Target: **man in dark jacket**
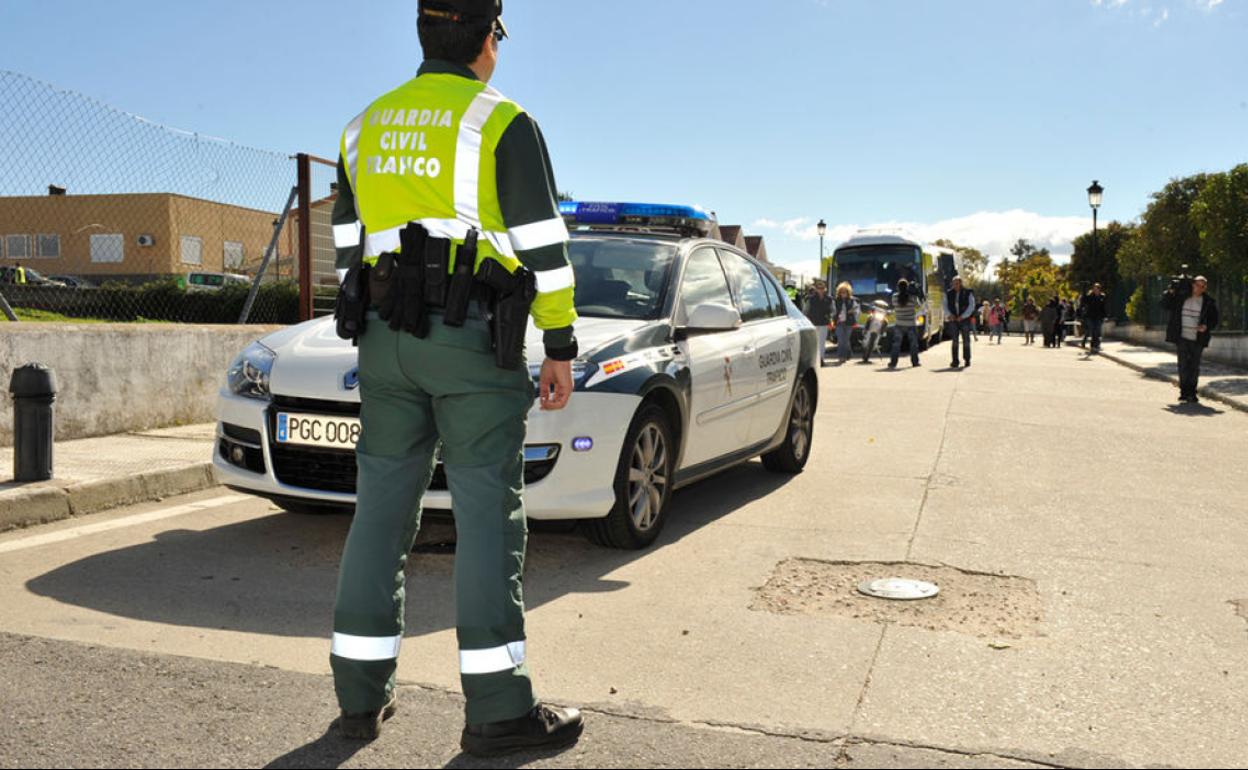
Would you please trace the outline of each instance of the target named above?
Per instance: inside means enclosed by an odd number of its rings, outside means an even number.
[[[1091,336],[1092,352],[1099,352],[1101,345],[1101,340],[1104,321],[1107,315],[1106,306],[1106,301],[1101,284],[1095,283],[1090,291],[1083,299],[1080,311],[1081,317],[1084,324],[1084,339],[1080,344],[1081,348],[1085,346],[1088,337]]]
[[[1220,320],[1215,300],[1207,294],[1207,279],[1202,275],[1189,282],[1180,279],[1163,294],[1162,304],[1170,313],[1166,340],[1177,345],[1180,382],[1180,402],[1198,403],[1198,383],[1203,352],[1209,346],[1213,330],[1217,328]]]
[[[804,309],[805,314],[815,327],[817,333],[819,357],[821,368],[824,364],[826,356],[826,344],[829,326],[832,320],[833,306],[833,299],[827,292],[827,285],[822,281],[815,281],[813,293],[807,297]]]
[[[952,285],[945,297],[945,310],[948,335],[951,339],[952,355],[951,368],[959,368],[959,354],[958,341],[960,336],[962,342],[966,368],[971,366],[971,334],[974,323],[974,317],[977,309],[976,300],[972,291],[964,288],[961,276],[955,276],[952,280]]]

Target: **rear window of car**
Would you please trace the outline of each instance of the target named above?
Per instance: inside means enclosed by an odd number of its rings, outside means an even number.
[[[189,278],[190,285],[213,287],[219,287],[224,285],[225,280],[225,276],[218,274],[214,274],[192,273]]]

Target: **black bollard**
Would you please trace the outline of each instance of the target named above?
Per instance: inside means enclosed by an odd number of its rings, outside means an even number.
[[[11,378],[10,389],[14,404],[14,476],[16,482],[33,482],[50,480],[53,474],[53,406],[56,394],[56,383],[53,371],[39,364],[31,363],[14,370]]]

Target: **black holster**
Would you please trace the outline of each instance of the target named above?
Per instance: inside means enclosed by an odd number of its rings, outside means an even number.
[[[490,290],[490,322],[491,342],[498,368],[514,370],[522,368],[525,362],[525,340],[531,306],[536,296],[536,282],[534,274],[522,266],[510,274],[502,264],[492,259],[485,259],[476,273],[477,279]]]
[[[426,302],[426,256],[425,251],[429,235],[424,227],[414,223],[405,227],[400,236],[401,250],[400,254],[386,253],[380,257],[375,268],[374,278],[376,283],[384,285],[385,290],[378,307],[379,316],[395,331],[405,331],[421,339],[428,335],[428,306]]]
[[[471,298],[477,250],[478,233],[476,229],[471,229],[456,254],[455,264],[446,295],[444,315],[444,324],[453,327],[462,327],[467,317]]]
[[[366,316],[370,303],[370,267],[357,260],[348,270],[336,299],[334,312],[337,336],[345,340],[350,340],[357,346],[360,338],[366,327]]]

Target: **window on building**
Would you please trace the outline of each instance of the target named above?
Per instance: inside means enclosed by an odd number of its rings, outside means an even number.
[[[90,240],[91,262],[96,263],[122,263],[124,256],[124,236],[120,234],[108,234],[104,235],[92,234]]]
[[[203,242],[201,238],[193,236],[184,236],[181,237],[181,262],[185,264],[196,265],[203,265]]]
[[[29,235],[7,235],[5,238],[5,245],[6,257],[11,260],[28,259],[31,255],[31,239]]]
[[[226,241],[224,244],[224,254],[223,264],[225,269],[232,269],[237,270],[242,268],[245,260],[244,245],[239,242],[234,242]]]
[[[37,239],[37,256],[41,258],[61,258],[59,234],[40,234]]]

